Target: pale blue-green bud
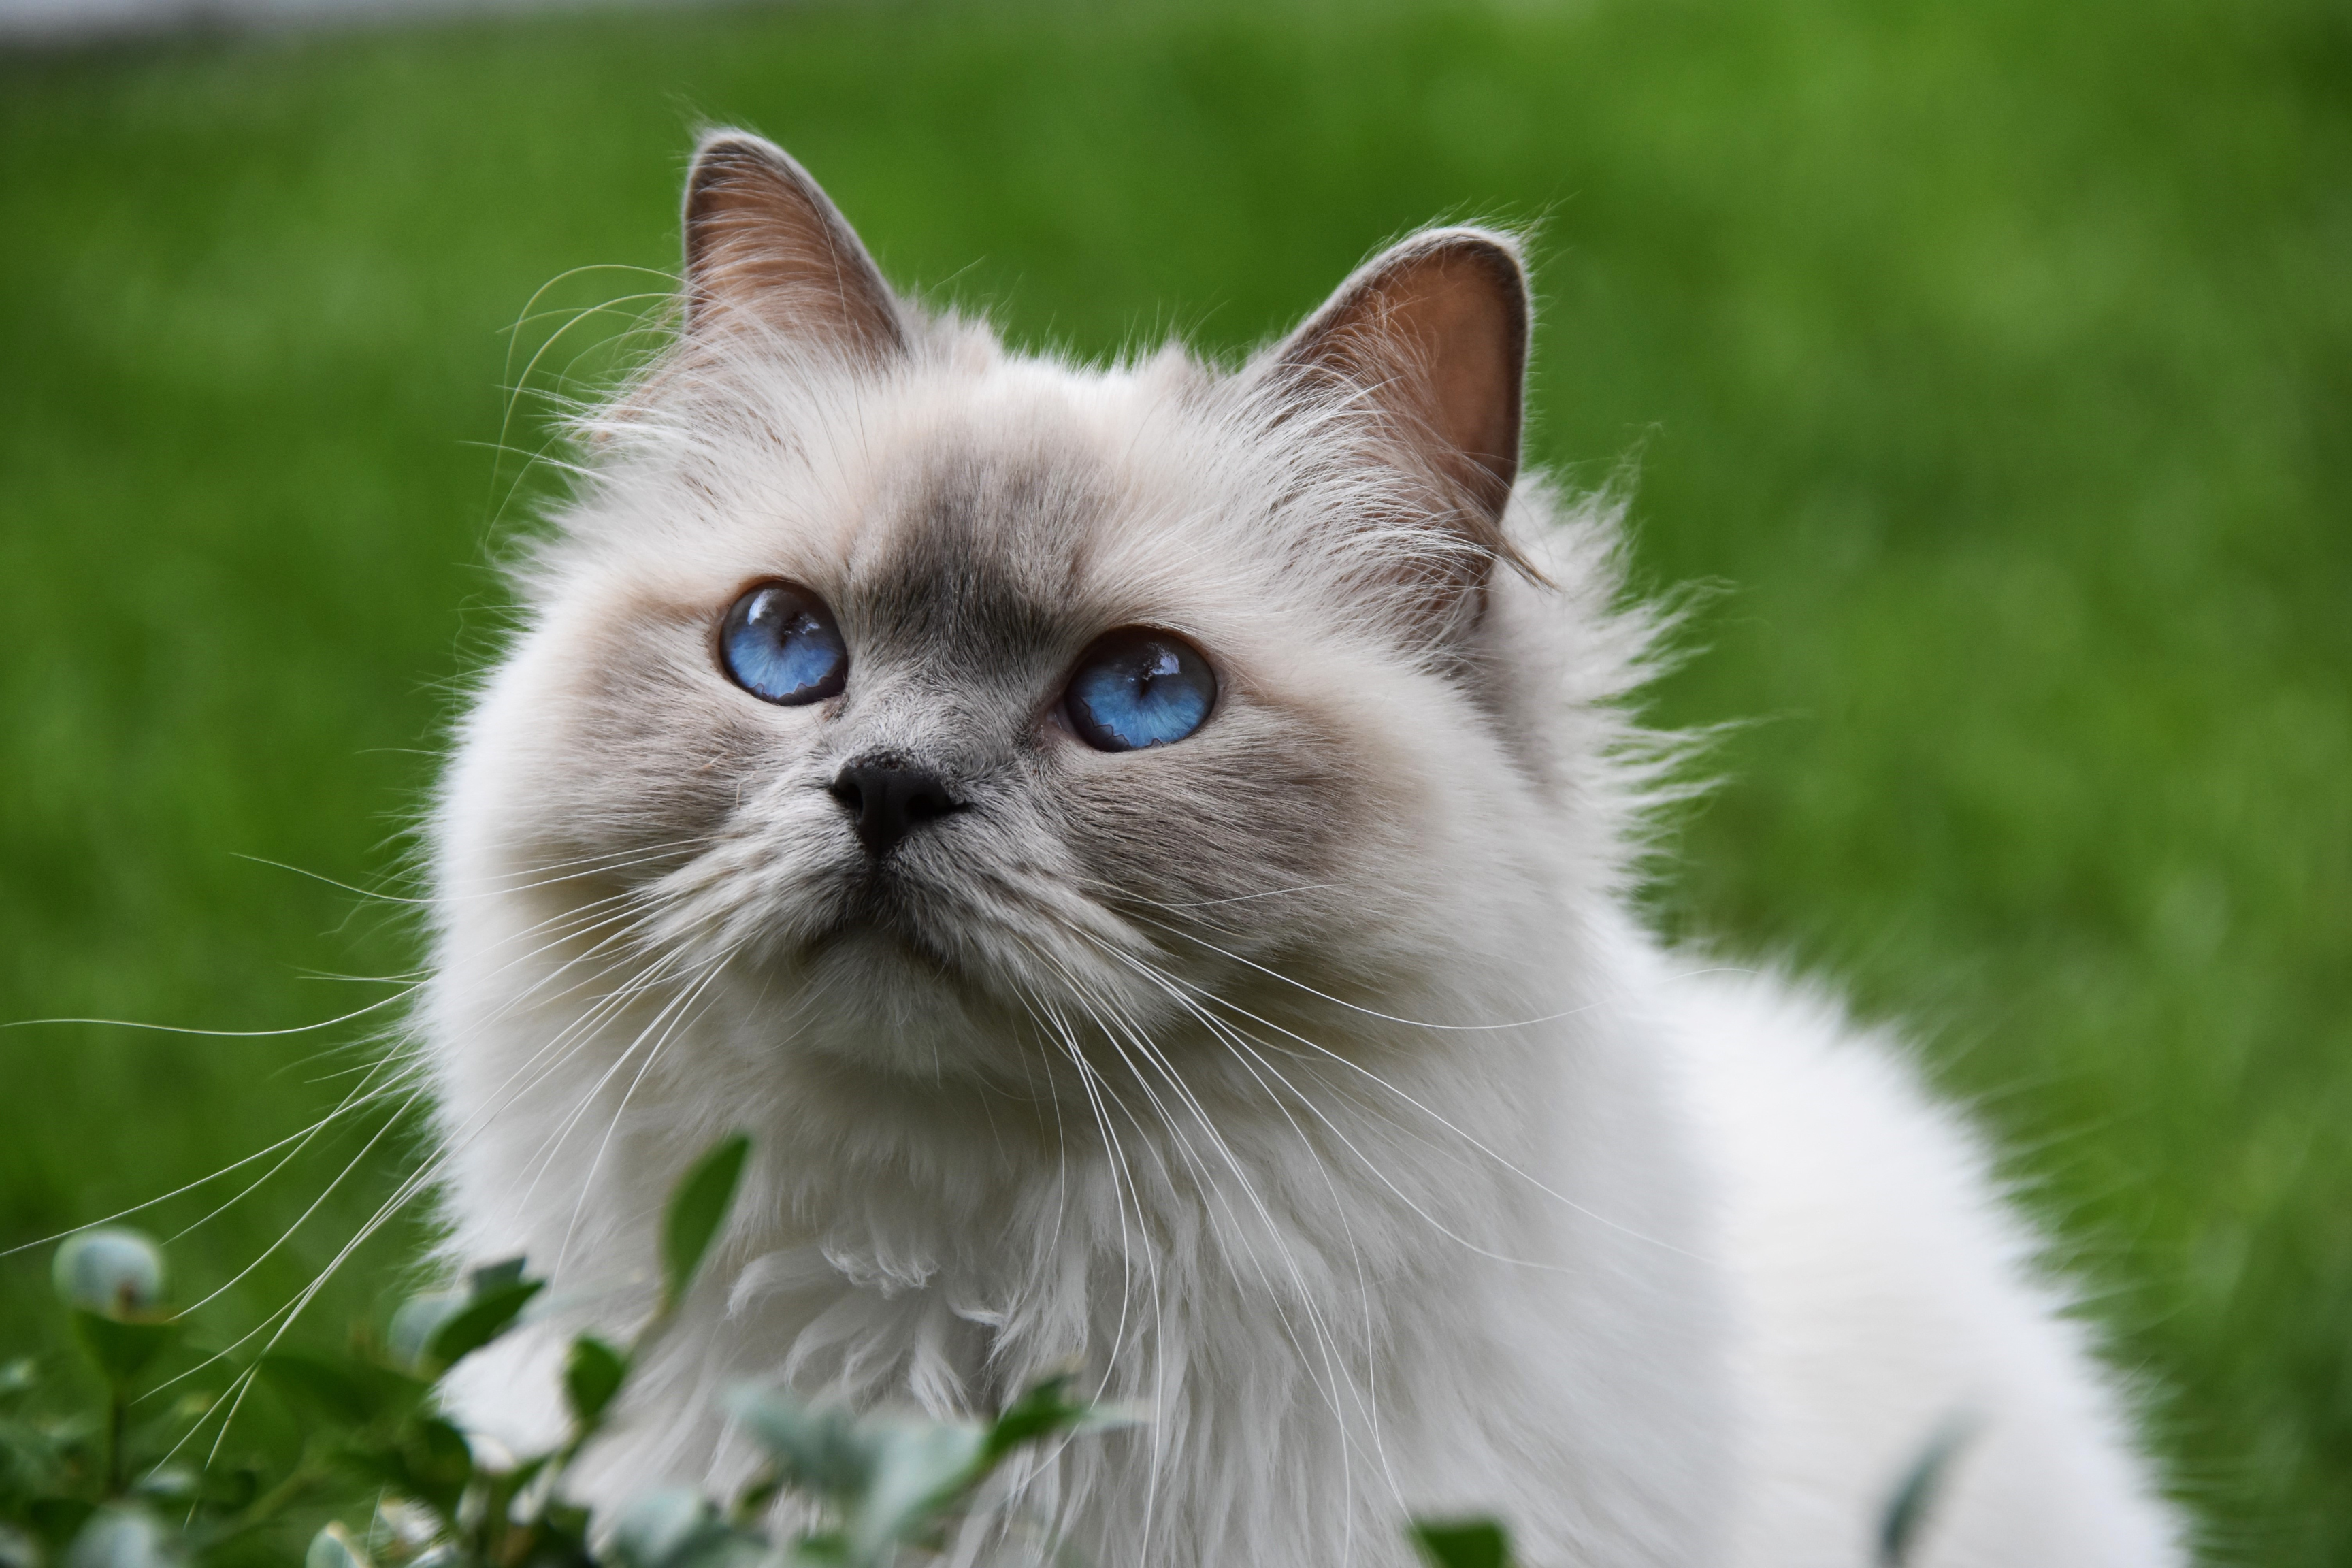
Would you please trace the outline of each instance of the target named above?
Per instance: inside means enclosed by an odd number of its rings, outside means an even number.
[[[314,1535],[305,1552],[304,1568],[370,1568],[369,1558],[341,1522],[330,1522]]]
[[[182,1568],[185,1556],[183,1542],[144,1510],[122,1507],[105,1507],[94,1513],[76,1536],[65,1557],[65,1568]]]
[[[164,1502],[184,1502],[194,1499],[200,1485],[200,1478],[194,1470],[179,1466],[160,1465],[142,1476],[134,1484],[133,1489],[139,1496]]]
[[[58,1295],[72,1307],[110,1317],[127,1318],[152,1311],[163,1304],[166,1275],[164,1258],[157,1245],[140,1232],[125,1228],[104,1228],[80,1232],[66,1239],[54,1257],[53,1278]]]

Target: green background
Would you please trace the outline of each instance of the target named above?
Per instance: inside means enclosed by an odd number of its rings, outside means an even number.
[[[1227,2],[1192,9],[863,5],[580,16],[0,57],[0,1020],[92,1016],[237,1030],[293,1028],[395,994],[416,958],[408,910],[315,879],[405,889],[404,853],[453,693],[497,637],[499,539],[530,514],[545,399],[506,393],[563,317],[518,321],[539,287],[580,267],[670,268],[677,181],[698,123],[740,121],[784,141],[824,180],[894,276],[992,310],[1016,341],[1098,354],[1180,330],[1227,351],[1309,308],[1372,244],[1434,216],[1495,216],[1539,226],[1536,455],[1584,484],[1630,474],[1644,584],[1706,586],[1660,718],[1717,726],[1716,793],[1675,825],[1654,901],[1671,929],[1822,972],[1918,1037],[1934,1073],[2000,1131],[2015,1175],[2088,1277],[2122,1363],[2157,1388],[2156,1439],[2226,1560],[2285,1565],[2352,1561],[2352,13],[2319,0],[1586,2],[1437,10]],[[395,1009],[284,1037],[214,1039],[55,1024],[0,1032],[0,1247],[31,1241],[205,1174],[306,1125],[355,1081]],[[262,1261],[202,1317],[223,1342],[320,1271],[416,1156],[412,1131],[370,1111],[173,1249],[189,1300]],[[299,1331],[326,1337],[399,1288],[416,1224],[362,1249]],[[0,1261],[0,1344],[54,1340],[39,1247]],[[594,317],[538,360],[530,388],[575,392],[600,363]],[[566,275],[541,302],[571,310],[667,284],[625,268]],[[283,1247],[261,1256],[346,1162],[353,1173]],[[150,1221],[165,1235],[205,1213],[199,1194]]]

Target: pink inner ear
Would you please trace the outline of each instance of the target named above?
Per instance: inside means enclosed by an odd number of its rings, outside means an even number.
[[[1294,338],[1280,357],[1294,369],[1353,384],[1394,416],[1400,437],[1426,468],[1453,486],[1486,526],[1498,522],[1517,476],[1528,330],[1526,289],[1517,258],[1504,239],[1478,230],[1440,230],[1409,239],[1363,268]]]
[[[1494,258],[1464,250],[1434,254],[1399,280],[1398,296],[1387,313],[1388,330],[1413,345],[1412,358],[1423,370],[1428,406],[1422,416],[1441,445],[1439,461],[1453,454],[1450,475],[1491,512],[1499,513],[1515,479],[1518,455],[1525,337],[1524,305],[1514,266],[1507,280],[1496,278]]]
[[[815,340],[831,348],[877,354],[903,348],[904,335],[895,298],[862,244],[815,182],[786,154],[761,138],[730,131],[705,139],[688,179],[684,219],[689,330],[754,324],[788,336]]]

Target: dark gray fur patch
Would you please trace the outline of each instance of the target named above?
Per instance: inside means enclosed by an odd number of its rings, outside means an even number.
[[[1203,958],[1171,926],[1266,957],[1316,935],[1313,893],[1341,877],[1351,816],[1361,808],[1339,741],[1306,715],[1273,710],[1232,692],[1202,732],[1178,744],[1110,758],[1035,740],[1037,724],[1081,650],[1097,635],[1150,614],[1111,584],[1087,581],[1096,542],[1119,524],[1115,490],[1101,458],[1075,440],[1029,437],[1012,450],[942,445],[877,504],[870,549],[851,563],[837,610],[855,653],[842,740],[890,750],[940,769],[973,814],[941,826],[938,839],[903,851],[955,880],[950,863],[986,878],[1001,857],[1075,869],[1083,896],[1119,912],[1187,969]],[[1023,845],[1022,834],[1041,832],[1055,842]]]
[[[1071,651],[1077,612],[1090,541],[1108,515],[1108,485],[1097,460],[1072,446],[1010,455],[963,450],[941,452],[890,507],[888,542],[880,557],[856,573],[849,610],[870,637],[901,658],[917,658],[946,679],[978,683]]]

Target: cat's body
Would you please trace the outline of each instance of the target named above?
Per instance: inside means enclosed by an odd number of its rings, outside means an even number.
[[[1408,1512],[1497,1512],[1531,1565],[1864,1564],[1888,1498],[1929,1446],[1960,1434],[1916,1561],[1931,1568],[2171,1564],[2180,1553],[2102,1380],[1963,1131],[1921,1098],[1887,1048],[1781,984],[1665,953],[1624,912],[1633,831],[1658,774],[1619,703],[1640,679],[1646,626],[1619,607],[1612,517],[1515,479],[1526,306],[1508,242],[1469,229],[1419,236],[1369,267],[1290,341],[1229,375],[1171,353],[1108,373],[1013,357],[978,327],[921,318],[892,298],[814,185],[764,143],[709,142],[688,195],[688,320],[678,349],[600,417],[598,469],[526,578],[527,625],[464,729],[436,835],[439,950],[423,1031],[441,1103],[453,1257],[528,1255],[556,1279],[545,1323],[461,1369],[454,1393],[478,1421],[526,1436],[555,1420],[552,1356],[565,1328],[642,1314],[659,1201],[696,1152],[739,1127],[759,1150],[734,1226],[616,1435],[583,1471],[596,1495],[741,1473],[715,1401],[729,1382],[766,1377],[855,1403],[984,1409],[1057,1365],[1152,1414],[1137,1433],[1074,1444],[1022,1478],[1005,1525],[965,1548],[1013,1561],[1052,1534],[1102,1566],[1402,1564]],[[1212,695],[1150,745],[1110,744],[1076,684],[1135,639]],[[772,589],[801,617],[762,655],[744,609]],[[745,659],[806,674],[814,647],[844,662],[780,697]]]

